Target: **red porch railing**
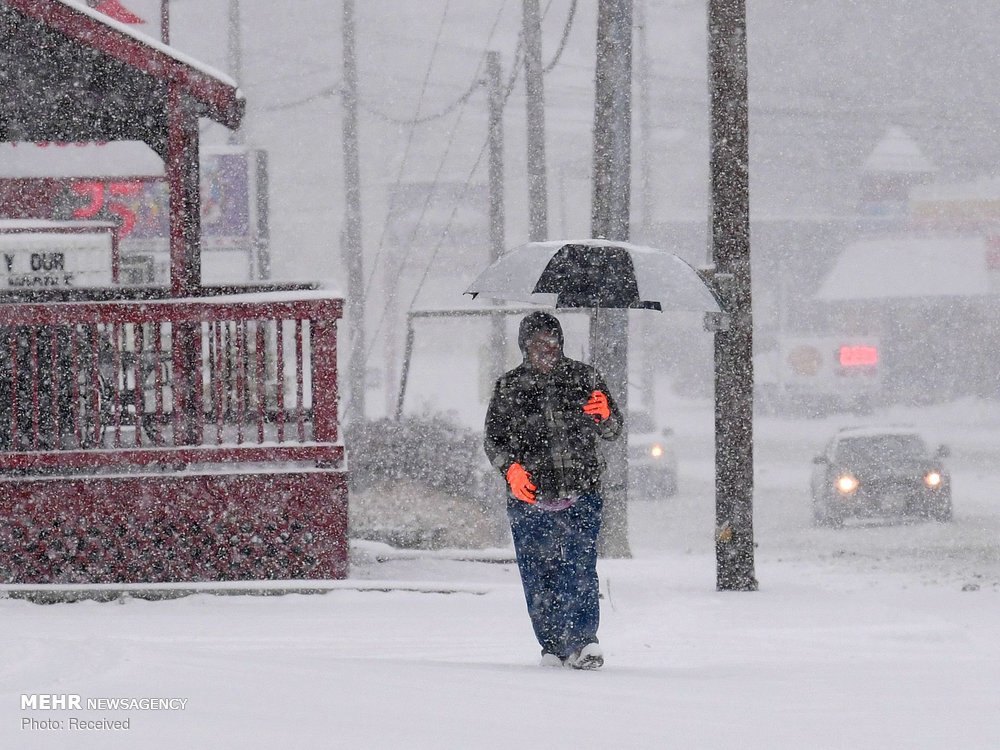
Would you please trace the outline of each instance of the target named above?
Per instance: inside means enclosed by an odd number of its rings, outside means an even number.
[[[328,298],[264,294],[256,296],[174,301],[30,303],[0,304],[0,549],[0,580],[32,582],[59,580],[190,580],[246,578],[338,577],[346,574],[346,486],[337,417],[336,321],[342,316],[342,301]]]
[[[236,302],[227,299],[177,302],[28,304],[0,305],[0,469],[111,468],[121,464],[148,465],[205,462],[315,461],[337,466],[342,458],[342,447],[337,444],[336,320],[341,316],[341,301],[328,299]],[[186,368],[179,342],[185,333],[193,346],[193,367]],[[193,422],[194,440],[184,427]]]

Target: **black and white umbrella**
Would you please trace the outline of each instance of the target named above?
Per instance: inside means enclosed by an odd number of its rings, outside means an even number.
[[[465,293],[501,299],[535,303],[560,308],[629,308],[721,312],[718,300],[697,271],[685,261],[669,251],[602,239],[531,242],[509,251],[488,267],[474,280]]]

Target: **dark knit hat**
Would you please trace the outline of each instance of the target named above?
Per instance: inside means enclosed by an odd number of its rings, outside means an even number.
[[[518,344],[522,354],[526,354],[527,341],[535,334],[541,332],[551,333],[555,335],[562,350],[564,342],[562,327],[558,319],[550,313],[540,311],[530,313],[520,322],[518,334]]]

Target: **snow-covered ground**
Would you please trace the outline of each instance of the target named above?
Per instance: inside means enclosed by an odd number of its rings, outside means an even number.
[[[0,598],[0,748],[350,747],[365,748],[664,748],[997,748],[1000,734],[1000,513],[997,502],[1000,414],[995,406],[977,402],[875,415],[875,421],[930,422],[953,450],[955,523],[869,524],[834,530],[810,529],[806,495],[810,457],[841,420],[757,420],[756,503],[758,593],[716,593],[712,537],[711,410],[706,402],[676,401],[659,405],[677,429],[681,463],[681,494],[669,500],[637,500],[631,508],[632,560],[601,560],[604,671],[588,673],[539,667],[515,568],[504,549],[479,553],[489,561],[470,560],[460,551],[399,551],[372,542],[353,542],[351,580],[367,590],[338,589],[324,594],[249,597],[201,594],[173,600],[41,605]],[[166,698],[186,700],[183,710],[87,710],[88,698]],[[22,709],[22,693],[77,693],[82,710]],[[128,730],[70,730],[69,719],[128,720]],[[51,719],[62,723],[60,729],[29,728]]]
[[[1000,712],[1000,603],[995,590],[973,592],[873,574],[844,575],[831,564],[765,562],[758,567],[763,589],[755,594],[715,593],[709,556],[641,550],[633,560],[602,563],[605,594],[602,633],[609,664],[598,674],[541,668],[532,642],[514,570],[508,564],[448,562],[438,557],[379,564],[387,575],[479,584],[486,593],[334,592],[323,595],[272,597],[194,596],[176,601],[41,605],[4,601],[0,743],[10,748],[306,747],[411,748],[722,748],[995,748]],[[184,711],[21,711],[21,692],[77,693],[83,697],[186,698]],[[90,719],[129,719],[129,731],[21,730],[23,718],[68,720],[72,716]]]

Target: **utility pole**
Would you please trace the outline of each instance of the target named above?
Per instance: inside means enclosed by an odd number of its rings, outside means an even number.
[[[638,100],[640,147],[640,198],[642,207],[640,224],[641,242],[650,243],[652,213],[651,162],[650,140],[651,136],[650,114],[649,63],[648,40],[647,0],[636,0],[636,34],[638,46]]]
[[[160,0],[160,12],[161,32],[160,34],[162,43],[168,45],[170,44],[169,21],[169,0]]]
[[[490,240],[490,263],[496,261],[505,250],[505,233],[503,113],[504,101],[500,55],[498,51],[488,51],[486,61],[489,119],[489,161],[488,165]],[[491,328],[489,344],[489,375],[487,380],[490,385],[503,374],[506,346],[506,324],[504,314],[494,314],[491,319]]]
[[[748,96],[745,0],[708,0],[709,43],[709,73],[711,108],[711,238],[715,280],[729,324],[715,333],[714,351],[715,371],[716,560],[718,590],[752,591],[758,589],[754,569],[753,509],[753,389],[749,203]]]
[[[640,146],[639,160],[641,213],[639,234],[641,243],[652,245],[652,207],[651,162],[650,89],[649,85],[650,71],[648,44],[648,33],[647,0],[635,0],[636,31],[638,74],[637,79]],[[644,408],[651,414],[655,414],[656,386],[656,370],[653,352],[650,342],[658,324],[653,315],[640,315],[640,391]]]
[[[632,29],[632,0],[599,0],[596,55],[592,221],[592,236],[622,241],[628,241],[630,220]],[[590,346],[592,363],[604,376],[624,414],[628,414],[628,310],[597,308],[591,317]],[[628,526],[627,422],[619,439],[608,444],[606,455],[608,464],[604,486],[604,511],[599,553],[605,557],[630,557]]]
[[[343,136],[345,195],[345,213],[341,239],[342,259],[347,270],[348,290],[346,316],[349,327],[350,357],[347,379],[350,413],[346,418],[363,420],[365,416],[365,306],[361,225],[360,168],[358,133],[358,79],[355,50],[355,24],[354,20],[355,0],[343,0],[342,34],[343,38]]]
[[[529,183],[529,238],[532,242],[548,239],[547,215],[547,191],[543,79],[541,55],[541,20],[538,0],[523,0],[523,35],[525,51],[526,114],[527,118],[527,167]]]
[[[246,149],[247,172],[251,177],[251,195],[254,232],[251,242],[250,277],[262,281],[270,278],[269,188],[268,155],[264,149]],[[238,85],[243,85],[243,62],[242,23],[240,9],[240,0],[228,0],[228,23],[227,46],[228,72]],[[249,111],[248,109],[239,128],[228,133],[230,145],[243,146],[247,141]]]
[[[241,22],[239,0],[228,0],[228,26],[227,45],[228,71],[230,75],[238,84],[242,84],[242,53]],[[239,145],[245,143],[245,125],[230,132],[229,138],[230,144]]]

